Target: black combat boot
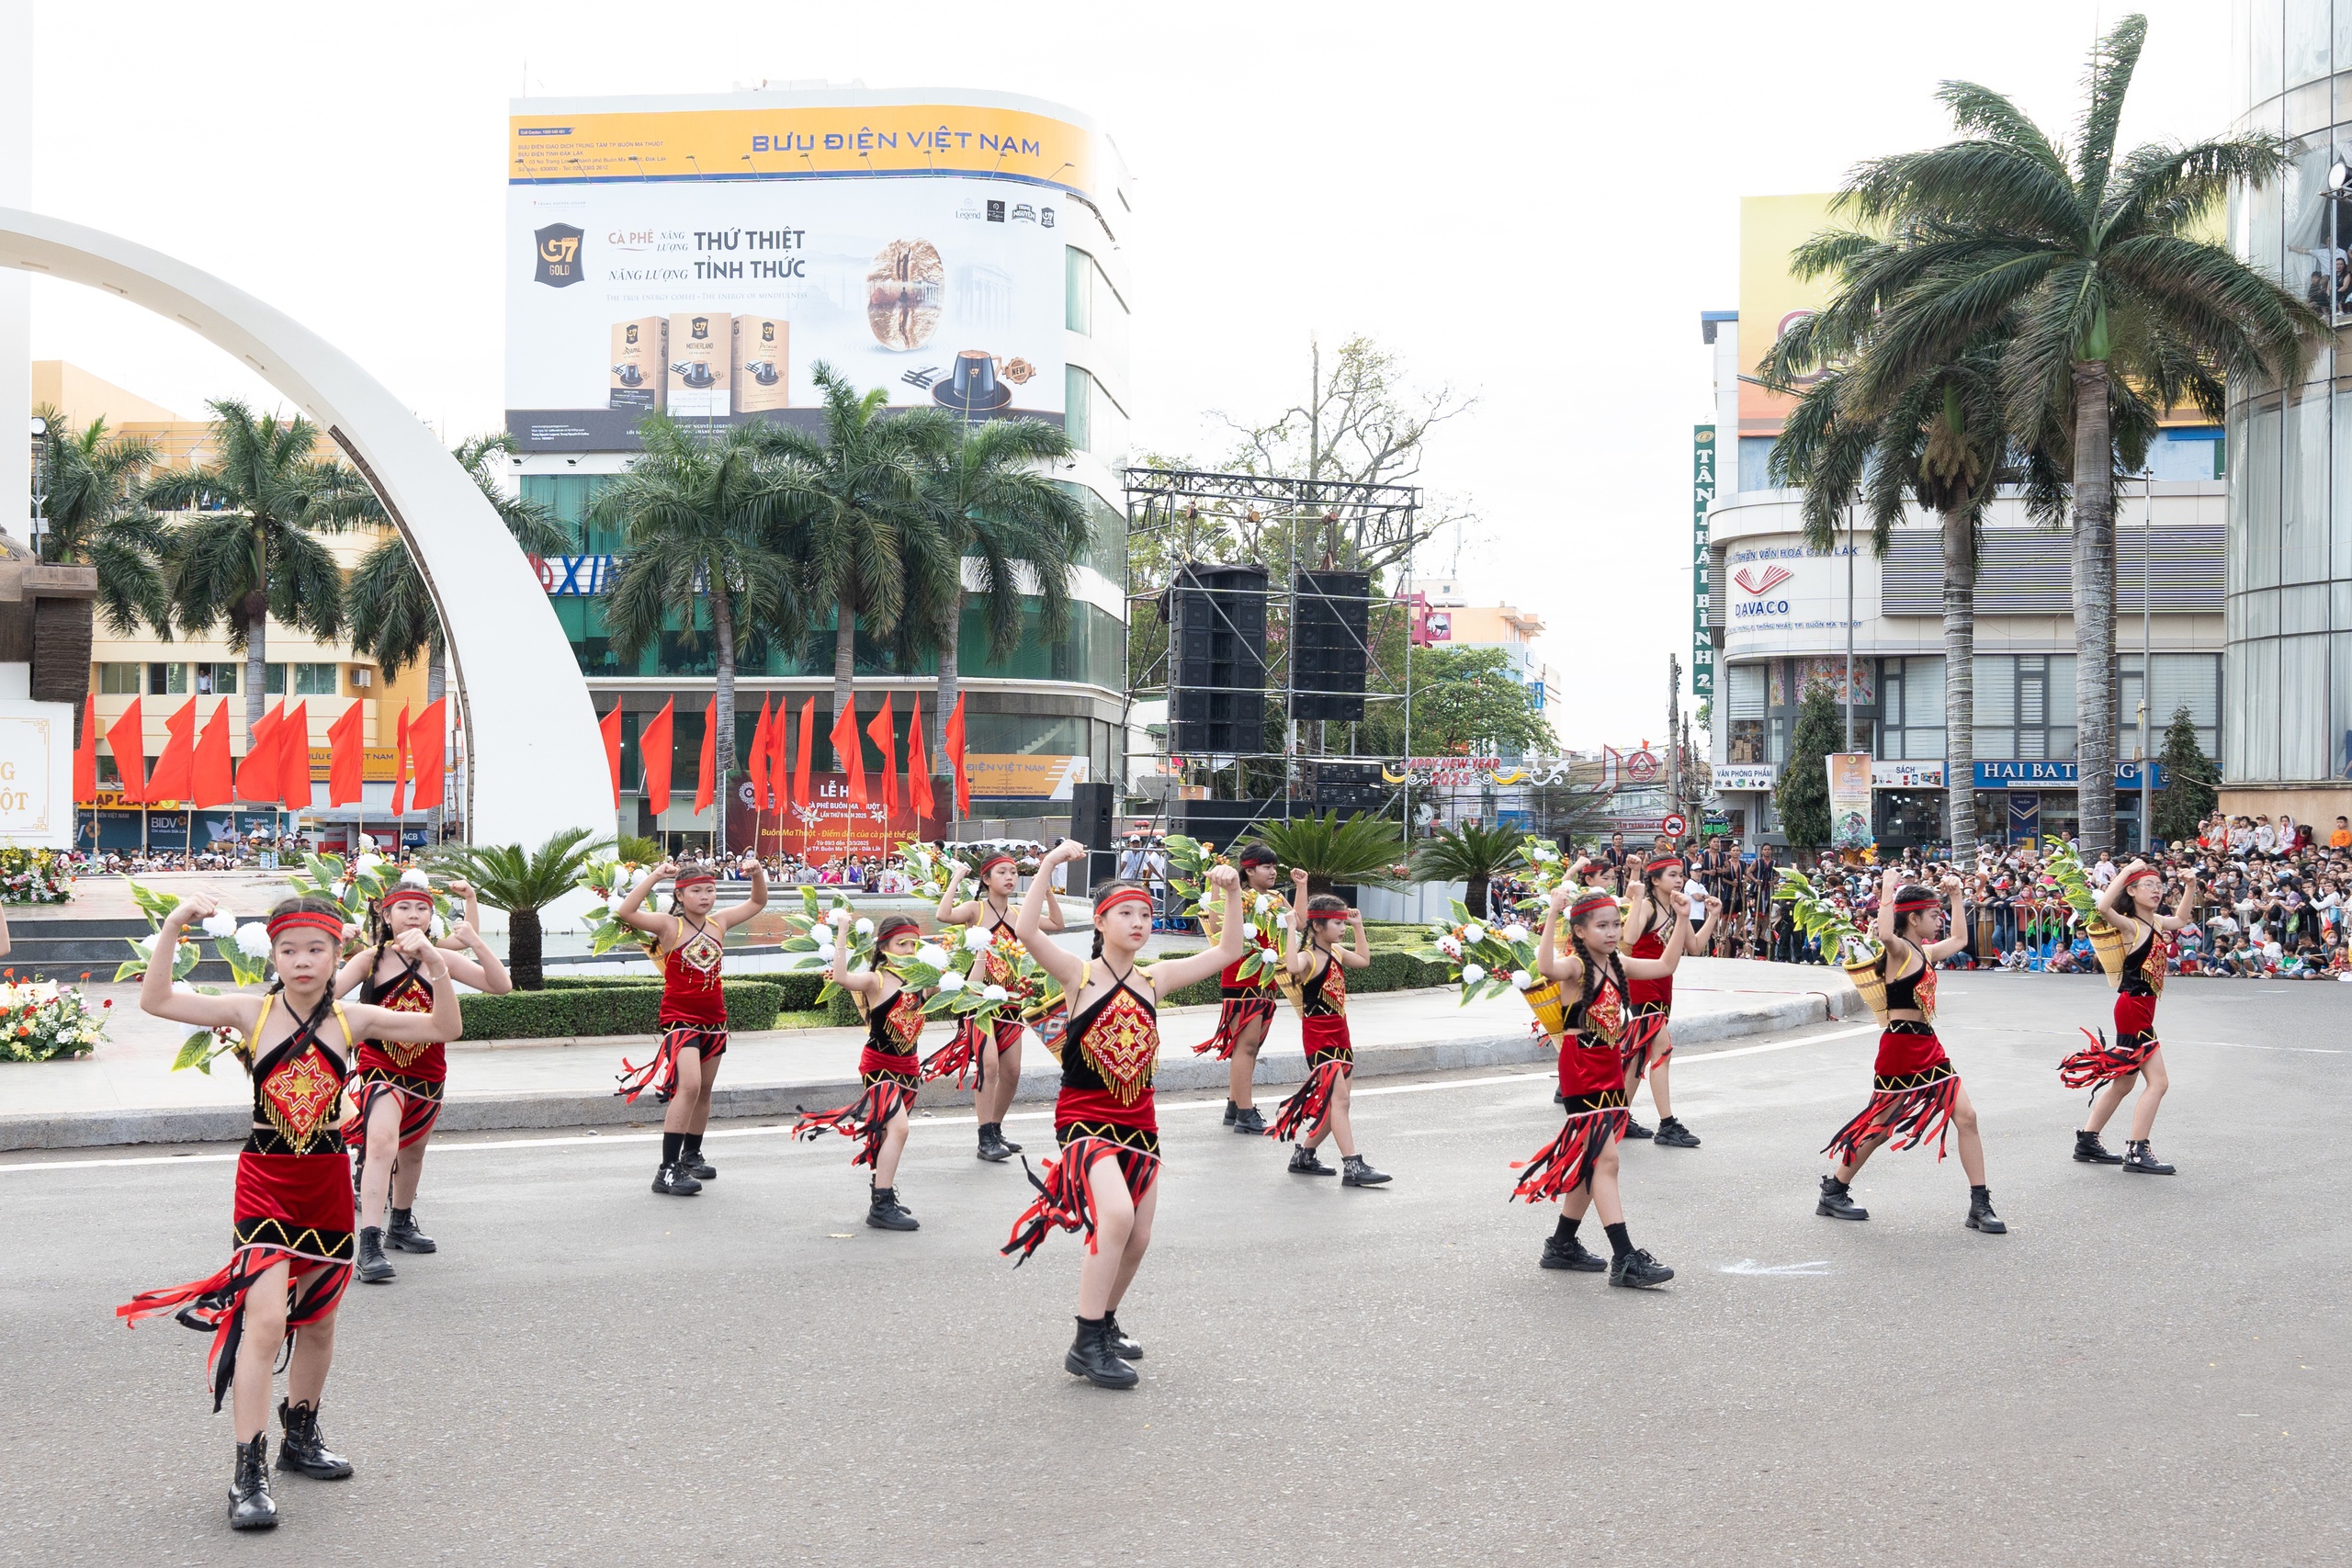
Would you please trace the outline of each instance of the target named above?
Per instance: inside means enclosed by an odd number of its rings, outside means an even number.
[[[1104,1343],[1112,1354],[1120,1359],[1130,1361],[1141,1359],[1145,1351],[1139,1343],[1125,1336],[1118,1325],[1114,1310],[1106,1311],[1103,1321]]]
[[[1305,1143],[1295,1145],[1294,1152],[1286,1168],[1290,1173],[1315,1176],[1330,1176],[1339,1174],[1334,1168],[1321,1162],[1315,1149]]]
[[[1238,1107],[1234,1100],[1228,1098],[1224,1110],[1223,1123],[1227,1126],[1232,1126],[1236,1122],[1238,1111]]]
[[[1238,1135],[1264,1136],[1265,1124],[1261,1112],[1253,1106],[1238,1110],[1234,1122],[1233,1130]]]
[[[1860,1221],[1869,1219],[1868,1211],[1851,1200],[1849,1183],[1826,1174],[1821,1179],[1820,1195],[1816,1207],[1816,1215],[1840,1219]]]
[[[2124,1164],[2124,1156],[2112,1154],[2104,1145],[2098,1132],[2077,1129],[2075,1134],[2075,1142],[2072,1158],[2078,1162],[2106,1165]]]
[[[1389,1175],[1373,1168],[1363,1157],[1359,1155],[1343,1156],[1342,1186],[1371,1187],[1384,1184],[1393,1179]]]
[[[268,1487],[266,1459],[266,1434],[264,1430],[248,1442],[236,1445],[236,1461],[230,1495],[230,1522],[233,1530],[273,1529],[277,1523],[277,1507]]]
[[[895,1189],[875,1187],[872,1191],[866,1224],[871,1227],[903,1232],[920,1230],[920,1222],[898,1201]]]
[[[2127,1141],[2127,1152],[2120,1162],[2126,1171],[2143,1174],[2167,1175],[2174,1174],[2177,1168],[2171,1164],[2158,1161],[2154,1156],[2149,1140]]]
[[[429,1254],[437,1251],[437,1244],[420,1230],[415,1222],[413,1209],[395,1208],[390,1210],[390,1224],[384,1237],[385,1244],[393,1249],[420,1254]]]
[[[382,1246],[382,1233],[379,1227],[369,1226],[361,1228],[357,1239],[356,1274],[361,1282],[374,1283],[390,1281],[396,1277],[396,1269],[385,1256]]]
[[[327,1448],[320,1428],[317,1407],[308,1402],[291,1404],[282,1400],[277,1409],[283,1435],[276,1468],[322,1480],[340,1480],[352,1476],[353,1464]]]
[[[1010,1157],[1012,1151],[1002,1139],[1001,1124],[982,1123],[978,1129],[977,1157],[984,1161],[1001,1162]]]
[[[1079,1316],[1076,1337],[1065,1359],[1066,1371],[1102,1388],[1126,1389],[1135,1387],[1140,1379],[1133,1367],[1114,1354],[1107,1341],[1107,1317],[1091,1320]]]
[[[1967,1227],[1989,1235],[2002,1235],[2007,1233],[2007,1224],[1996,1215],[1991,1205],[1988,1187],[1973,1186],[1971,1190],[1971,1206],[1965,1224]]]

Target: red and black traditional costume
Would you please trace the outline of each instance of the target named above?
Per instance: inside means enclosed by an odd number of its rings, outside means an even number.
[[[1158,1178],[1161,1165],[1152,1083],[1160,1049],[1155,1004],[1147,976],[1145,989],[1136,987],[1132,971],[1075,1016],[1061,1041],[1062,1080],[1055,1116],[1060,1158],[1046,1161],[1043,1178],[1029,1178],[1040,1195],[1016,1221],[1003,1253],[1024,1262],[1056,1227],[1080,1233],[1091,1254],[1098,1247],[1090,1174],[1102,1159],[1114,1158],[1132,1199],[1140,1203]],[[1132,889],[1113,895],[1101,908],[1129,898],[1148,902],[1148,896]],[[1082,995],[1092,968],[1091,962],[1070,995]]]
[[[445,1043],[379,1042],[371,1039],[360,1042],[351,1091],[356,1111],[341,1129],[345,1139],[359,1141],[363,1158],[365,1130],[375,1104],[389,1095],[400,1114],[399,1148],[406,1149],[425,1141],[441,1113],[447,1070]],[[412,959],[391,979],[379,984],[377,978],[383,949],[375,950],[359,989],[359,1001],[395,1012],[430,1015],[435,1006],[432,986]],[[422,889],[409,888],[387,897],[387,904],[404,895],[430,900]]]
[[[2170,946],[2153,923],[2142,922],[2145,931],[2140,942],[2130,951],[2115,978],[2119,988],[2113,1012],[2117,1038],[2111,1046],[2103,1035],[2084,1029],[2092,1044],[2065,1057],[2059,1066],[2062,1081],[2069,1089],[2089,1089],[2095,1093],[2102,1085],[2137,1074],[2161,1044],[2154,1027],[2156,1006],[2165,981]]]
[[[1283,1142],[1295,1139],[1303,1131],[1310,1136],[1319,1133],[1329,1117],[1339,1081],[1352,1075],[1351,1038],[1345,1015],[1347,992],[1342,967],[1338,958],[1317,943],[1314,950],[1323,953],[1325,962],[1317,973],[1297,987],[1293,999],[1300,1015],[1307,1075],[1300,1089],[1285,1100],[1265,1134]]]
[[[1244,982],[1239,972],[1249,954],[1244,955],[1220,972],[1222,1006],[1214,1035],[1193,1048],[1195,1054],[1214,1055],[1219,1061],[1229,1061],[1238,1047],[1243,1034],[1254,1025],[1270,1026],[1278,1010],[1277,995],[1277,968],[1281,962],[1279,955],[1269,957],[1257,977]]]
[[[890,1119],[913,1106],[923,1077],[917,1052],[924,1022],[924,992],[903,985],[884,1007],[868,1014],[868,1038],[861,1055],[859,1067],[863,1094],[850,1105],[823,1112],[803,1112],[792,1134],[797,1140],[814,1140],[829,1130],[863,1142],[851,1164],[874,1166]]]
[[[1649,1069],[1671,1057],[1671,1040],[1665,1038],[1670,1019],[1673,996],[1673,977],[1668,976],[1657,978],[1626,980],[1624,993],[1628,1007],[1622,1048],[1621,1072],[1630,1068],[1636,1085]],[[1679,916],[1670,904],[1651,903],[1648,924],[1627,954],[1642,961],[1664,958],[1667,934]],[[1644,873],[1680,863],[1677,857],[1658,857],[1649,862]]]
[[[728,1045],[727,1014],[721,975],[724,949],[724,935],[706,923],[689,922],[680,915],[681,925],[691,925],[691,934],[676,947],[656,957],[664,983],[657,1021],[663,1031],[657,1054],[641,1066],[624,1063],[616,1093],[630,1103],[650,1087],[659,1100],[667,1100],[676,1092],[678,1054],[686,1049],[699,1052],[705,1068],[717,1065]]]
[[[1617,954],[1611,953],[1606,970],[1586,960],[1578,1000],[1568,1010],[1559,1042],[1558,1094],[1566,1112],[1563,1132],[1528,1160],[1513,1163],[1513,1168],[1526,1171],[1514,1189],[1513,1197],[1535,1203],[1561,1198],[1588,1184],[1601,1154],[1626,1133],[1629,1116],[1620,1038],[1629,1025],[1628,982]]]
[[[354,1213],[344,1141],[336,1118],[354,1046],[342,1008],[326,997],[315,1012],[256,1061],[253,1053],[279,997],[273,992],[237,1054],[252,1073],[254,1127],[238,1158],[232,1211],[232,1255],[225,1268],[209,1277],[169,1289],[144,1292],[115,1310],[128,1323],[172,1311],[185,1325],[212,1335],[207,1370],[218,1412],[230,1391],[250,1290],[269,1269],[281,1262],[289,1264],[287,1325],[291,1334],[333,1314],[352,1277],[355,1247]],[[318,1031],[330,1011],[344,1032],[343,1052],[329,1049]],[[327,925],[328,917],[307,913],[270,922],[273,936],[289,923]],[[343,925],[332,921],[333,936],[340,941]]]
[[[1884,983],[1886,1010],[1917,1010],[1925,1020],[1885,1019],[1874,1069],[1874,1091],[1865,1110],[1839,1130],[1822,1152],[1838,1156],[1840,1164],[1852,1164],[1863,1144],[1883,1136],[1894,1150],[1917,1146],[1933,1137],[1940,1162],[1961,1082],[1933,1029],[1936,985],[1935,970],[1922,952],[1918,970]],[[1881,963],[1892,963],[1896,955],[1891,947]]]
[[[1020,1049],[1024,1024],[1021,1016],[1015,1012],[983,1021],[968,1016],[959,1021],[950,1043],[922,1062],[922,1077],[927,1080],[954,1076],[959,1089],[969,1073],[976,1090],[986,1087],[987,1045],[990,1041],[997,1051]],[[1011,953],[1021,945],[1012,925],[1001,918],[984,897],[990,944],[977,963],[973,984],[1012,987],[1017,978],[1017,965]],[[981,867],[983,875],[989,865],[1005,857],[993,857]]]

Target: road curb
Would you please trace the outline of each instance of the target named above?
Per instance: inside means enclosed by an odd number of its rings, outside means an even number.
[[[232,1105],[0,1115],[0,1152],[138,1145],[234,1142],[243,1138],[251,1123],[247,1108]],[[566,1091],[449,1096],[438,1127],[452,1132],[543,1130],[578,1126],[658,1125],[662,1109],[648,1097],[629,1105],[612,1094]],[[1551,1048],[1523,1024],[1515,1029],[1488,1027],[1464,1037],[1418,1043],[1359,1047],[1354,1068],[1359,1077],[1525,1065],[1552,1060]],[[1783,1031],[1843,1017],[1860,1004],[1858,998],[1832,992],[1787,995],[1678,1021],[1674,1030],[1678,1049]],[[779,1118],[849,1103],[862,1091],[854,1077],[727,1086],[714,1090],[713,1115],[721,1119]],[[1227,1083],[1227,1065],[1209,1055],[1164,1056],[1154,1083],[1169,1093],[1220,1089]],[[1304,1054],[1284,1044],[1261,1054],[1253,1081],[1271,1087],[1295,1084],[1304,1079]],[[973,1096],[947,1081],[925,1084],[917,1103],[927,1110],[968,1107]],[[1015,1101],[1028,1106],[1051,1102],[1058,1089],[1052,1073],[1031,1070],[1022,1080]],[[1494,1022],[1509,1016],[1496,1009]]]

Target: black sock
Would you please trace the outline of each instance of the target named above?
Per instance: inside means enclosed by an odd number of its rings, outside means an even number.
[[[665,1132],[662,1135],[662,1162],[664,1166],[673,1166],[678,1163],[678,1158],[683,1141],[683,1134]]]
[[[702,1134],[686,1134],[681,1135],[683,1154],[699,1158],[703,1138]]]
[[[1581,1218],[1569,1216],[1564,1213],[1559,1217],[1554,1239],[1562,1242],[1574,1242]]]
[[[1606,1225],[1605,1229],[1614,1258],[1627,1257],[1634,1249],[1629,1237],[1627,1226],[1623,1222]]]

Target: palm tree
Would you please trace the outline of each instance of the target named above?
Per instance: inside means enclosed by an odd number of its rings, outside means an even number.
[[[1871,353],[1875,313],[1853,307],[1842,294],[1829,307],[1791,328],[1758,368],[1762,380],[1776,390],[1795,390],[1814,372],[1770,457],[1772,477],[1806,491],[1801,514],[1807,548],[1826,553],[1836,547],[1841,509],[1867,505],[1874,551],[1883,558],[1909,500],[1939,518],[1942,559],[1948,838],[1956,853],[1973,850],[1978,839],[1973,783],[1974,592],[1983,517],[2001,481],[2023,484],[2030,513],[2045,522],[2063,521],[2065,500],[2059,472],[2039,447],[2010,451],[2000,397],[2002,335],[1992,332],[1894,391],[1883,411],[1858,409],[1850,393],[1862,376],[1849,365]],[[1879,244],[1858,236],[1824,236],[1802,254],[1795,268],[1802,277],[1843,266],[1833,241],[1855,243],[1844,260],[1860,265]]]
[[[1400,885],[1404,847],[1401,829],[1396,821],[1358,813],[1342,819],[1335,811],[1283,821],[1264,821],[1254,826],[1253,836],[1272,850],[1283,865],[1307,870],[1309,896],[1329,892],[1335,883],[1389,887]]]
[[[714,846],[724,850],[728,779],[735,762],[734,708],[737,660],[763,628],[796,639],[804,622],[795,561],[783,546],[786,492],[775,466],[763,456],[766,440],[760,426],[738,425],[707,435],[658,412],[639,423],[642,455],[626,473],[599,491],[590,515],[622,531],[628,552],[606,599],[604,616],[615,648],[626,660],[656,642],[673,621],[689,642],[698,637],[697,621],[707,607],[716,658],[715,790],[720,803],[714,826]]]
[[[2071,157],[2004,96],[1971,83],[1947,82],[1939,92],[1962,138],[1944,146],[1862,164],[1838,197],[1843,209],[1898,240],[1848,287],[1882,310],[1874,352],[1857,367],[1857,405],[1872,409],[1987,333],[2007,327],[2001,374],[2006,426],[2016,438],[2072,467],[2080,847],[2086,855],[2112,846],[2115,748],[2114,473],[2140,467],[2149,412],[2190,403],[2220,421],[2228,378],[2297,383],[2325,321],[2296,294],[2196,233],[2233,183],[2260,186],[2288,166],[2284,143],[2260,132],[2184,146],[2153,142],[2119,154],[2116,131],[2147,28],[2144,17],[2127,17],[2092,55],[2087,101]]]
[[[1416,847],[1412,861],[1413,876],[1419,881],[1465,882],[1464,907],[1472,916],[1482,919],[1487,915],[1490,880],[1521,863],[1526,835],[1517,828],[1489,827],[1469,821],[1452,829],[1441,828]]]
[[[40,560],[89,565],[96,570],[96,604],[109,628],[119,637],[130,637],[142,620],[167,641],[170,634],[170,604],[159,555],[163,541],[162,520],[137,500],[140,484],[158,456],[154,443],[141,436],[109,434],[104,419],[96,419],[79,432],[69,429],[56,409],[44,406],[32,411],[46,422],[40,457],[44,474],[40,510],[43,525],[38,547]]]
[[[1026,594],[1034,592],[1039,601],[1038,635],[1041,642],[1057,643],[1068,635],[1072,573],[1091,533],[1084,508],[1047,476],[1046,466],[1067,459],[1072,448],[1065,431],[1033,419],[1005,419],[966,426],[956,441],[938,451],[924,487],[924,498],[948,549],[917,565],[915,576],[942,580],[943,593],[928,594],[913,584],[911,597],[928,600],[925,629],[935,641],[938,670],[928,755],[942,755],[944,720],[957,701],[960,626],[966,601],[975,593],[981,599],[991,659],[1006,660],[1020,645]],[[968,559],[976,570],[977,586],[967,592],[962,570]]]
[[[225,620],[231,647],[244,653],[247,734],[261,719],[265,703],[267,617],[328,642],[344,630],[344,572],[317,533],[343,531],[371,504],[364,483],[350,469],[312,457],[319,432],[306,418],[255,415],[239,400],[211,401],[213,459],[202,465],[164,470],[149,479],[141,495],[147,504],[162,511],[199,511],[199,515],[169,526],[163,537],[172,616],[182,633],[203,636]]]
[[[809,604],[832,604],[836,614],[832,713],[851,711],[856,636],[861,621],[869,634],[888,637],[898,626],[910,574],[946,573],[955,547],[924,504],[924,484],[938,455],[954,437],[956,422],[939,410],[916,410],[887,416],[888,391],[879,388],[860,397],[848,380],[820,361],[811,371],[821,396],[821,431],[813,432],[763,423],[753,426],[766,452],[781,461],[780,481],[791,496],[785,546],[802,564],[801,582]]]
[[[517,990],[543,989],[541,910],[571,892],[583,869],[613,848],[613,839],[594,837],[588,829],[573,828],[559,830],[533,851],[519,844],[488,845],[447,844],[431,852],[428,860],[435,868],[471,883],[481,903],[508,913],[509,920],[507,965]]]

